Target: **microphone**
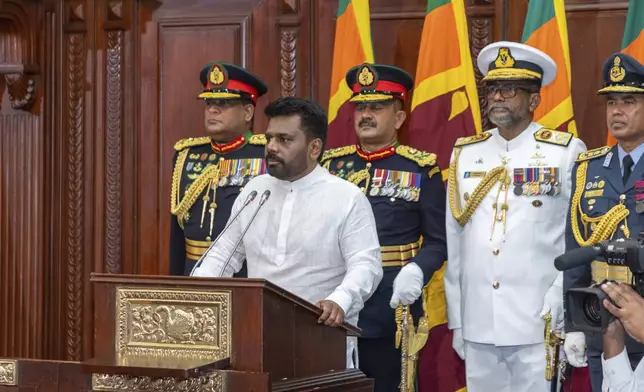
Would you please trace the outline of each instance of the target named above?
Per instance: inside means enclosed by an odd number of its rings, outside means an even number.
[[[234,247],[230,253],[219,274],[218,277],[222,277],[223,273],[224,273],[226,268],[230,262],[236,250],[239,246],[241,242],[260,209],[268,199],[271,193],[269,190],[264,191],[260,200],[257,208],[251,217],[249,221],[238,240]]]
[[[605,245],[601,243],[591,247],[584,247],[573,249],[555,258],[554,264],[556,269],[559,271],[563,271],[578,267],[589,263],[596,259],[599,256],[603,254]]]
[[[201,264],[206,255],[207,255],[215,244],[227,230],[231,225],[237,218],[244,209],[247,206],[255,199],[258,193],[256,190],[253,190],[247,197],[242,206],[228,222],[224,228],[207,249],[201,256],[191,271],[190,276],[192,276],[194,272]]]

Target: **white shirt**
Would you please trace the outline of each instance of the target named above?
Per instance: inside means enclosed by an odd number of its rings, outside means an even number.
[[[503,346],[536,344],[544,341],[544,322],[539,316],[543,306],[546,292],[561,276],[554,266],[554,258],[565,252],[564,234],[571,189],[571,172],[576,158],[585,148],[584,143],[574,137],[567,146],[538,142],[533,135],[543,126],[532,122],[528,128],[515,138],[509,141],[503,138],[496,128],[490,131],[491,137],[484,141],[462,146],[457,170],[458,196],[462,208],[485,174],[502,165],[503,158],[507,160],[506,168],[511,180],[509,189],[500,192],[500,183],[496,183],[483,199],[468,222],[462,228],[455,220],[448,201],[446,219],[448,258],[445,280],[445,286],[449,329],[462,328],[464,339],[478,343]],[[557,195],[522,195],[520,185],[515,195],[516,181],[519,185],[523,175],[535,168],[557,168],[561,189]],[[505,223],[495,220],[494,205],[497,201],[499,206],[497,216],[501,216],[501,203],[507,203],[508,207]],[[513,169],[519,169],[519,175]]]
[[[357,325],[359,312],[377,287],[383,275],[380,246],[378,240],[374,215],[367,199],[357,186],[334,176],[318,165],[310,174],[294,182],[280,180],[267,174],[255,178],[246,185],[232,207],[231,219],[241,207],[251,191],[256,189],[258,194],[255,200],[244,209],[207,255],[192,276],[222,276],[229,277],[241,269],[244,259],[247,259],[248,278],[263,278],[312,303],[326,299],[336,303],[345,311],[345,322]],[[220,275],[222,267],[257,208],[261,195],[266,190],[270,190],[271,196],[259,211],[231,260],[224,274]]]
[[[641,361],[633,372],[631,365],[626,349],[624,349],[620,354],[607,360],[602,353],[602,365],[603,375],[602,392],[644,392],[644,366]]]

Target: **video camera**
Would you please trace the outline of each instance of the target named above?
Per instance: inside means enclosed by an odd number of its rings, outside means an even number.
[[[596,260],[605,262],[610,266],[623,266],[628,267],[633,277],[631,281],[617,281],[618,283],[629,284],[641,295],[644,291],[644,231],[638,235],[638,240],[622,239],[611,241],[603,241],[595,246],[577,248],[558,256],[555,260],[555,269],[563,271],[589,264]],[[603,305],[603,300],[608,298],[610,300],[600,287],[606,280],[599,282],[595,282],[589,287],[579,287],[571,288],[565,293],[566,309],[566,324],[576,331],[587,332],[603,332],[614,318]]]

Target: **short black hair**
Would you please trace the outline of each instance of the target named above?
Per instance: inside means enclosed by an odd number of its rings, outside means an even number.
[[[323,149],[326,142],[328,123],[327,116],[323,109],[315,102],[309,99],[292,97],[281,97],[272,102],[265,108],[264,112],[269,120],[274,117],[298,115],[300,118],[302,130],[306,133],[308,140],[319,138],[323,143]]]

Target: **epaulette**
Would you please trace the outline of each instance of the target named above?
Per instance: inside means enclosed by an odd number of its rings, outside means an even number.
[[[254,134],[249,138],[248,143],[252,145],[266,145],[267,141],[265,135],[263,134]]]
[[[348,145],[350,146],[345,146],[331,149],[324,151],[321,162],[331,159],[348,155],[352,154],[356,152],[356,145]]]
[[[606,155],[611,149],[611,147],[609,146],[606,146],[602,147],[590,150],[580,153],[577,157],[576,162],[580,162],[592,159]]]
[[[185,138],[180,140],[175,143],[174,147],[176,151],[180,151],[188,147],[207,144],[211,141],[210,137],[204,136],[205,137],[189,138]]]
[[[546,128],[540,128],[534,135],[535,140],[541,142],[557,145],[564,146],[568,146],[573,137],[573,133],[559,131]]]
[[[396,149],[396,153],[399,155],[415,162],[421,167],[432,166],[436,164],[436,155],[432,153],[425,152],[405,145],[399,145]]]
[[[471,136],[458,138],[455,143],[455,147],[459,147],[463,146],[477,143],[482,142],[490,138],[493,135],[489,132],[484,132],[479,134]]]

